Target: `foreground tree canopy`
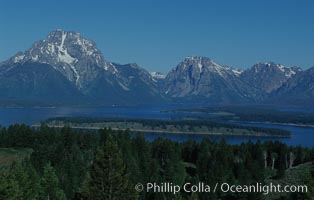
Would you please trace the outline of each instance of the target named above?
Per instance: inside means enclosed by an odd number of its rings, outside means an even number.
[[[50,128],[44,125],[35,130],[25,125],[14,125],[7,128],[0,128],[0,199],[154,199],[306,199],[313,199],[314,177],[313,166],[314,150],[300,147],[290,147],[280,142],[254,143],[250,142],[239,145],[230,145],[223,141],[214,142],[206,138],[200,143],[191,140],[181,143],[175,142],[162,138],[157,139],[149,143],[141,133],[130,133],[126,131],[113,131],[109,129],[104,129],[97,131],[74,130],[68,127],[58,129]],[[291,193],[275,194],[266,196],[260,193],[183,193],[174,195],[170,193],[136,192],[134,188],[137,183],[143,183],[154,182],[159,183],[170,182],[181,186],[188,182],[195,184],[202,182],[212,186],[217,182],[226,182],[230,184],[247,184],[277,182],[283,183],[306,184],[309,188],[309,193]],[[20,156],[15,157],[8,153],[10,149],[16,150]],[[27,153],[23,154],[27,149],[32,149]]]

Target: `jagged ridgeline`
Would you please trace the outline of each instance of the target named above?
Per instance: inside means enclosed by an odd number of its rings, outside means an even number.
[[[261,103],[303,105],[313,105],[314,91],[314,67],[304,71],[297,67],[288,67],[271,62],[259,63],[245,70],[240,70],[220,64],[206,57],[195,56],[187,57],[166,75],[158,72],[149,72],[136,64],[119,64],[107,61],[94,42],[84,38],[80,33],[57,30],[51,32],[45,39],[35,42],[32,47],[24,52],[20,52],[0,64],[0,105],[18,104],[29,105],[74,105],[88,104],[97,105],[124,105],[173,103],[198,103],[231,104]]]
[[[8,60],[0,64],[0,94],[2,103],[11,103],[13,102],[25,104],[41,103],[46,104],[118,104],[159,103],[164,100],[158,89],[157,82],[147,71],[141,68],[136,64],[128,64],[122,65],[109,62],[105,60],[101,51],[97,48],[95,43],[82,37],[79,33],[73,32],[66,32],[62,30],[57,30],[50,33],[46,39],[35,42],[31,48],[24,52],[20,52]]]

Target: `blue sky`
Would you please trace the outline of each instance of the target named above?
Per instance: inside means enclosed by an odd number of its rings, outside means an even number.
[[[247,68],[260,61],[272,61],[291,66],[295,65],[304,68],[314,66],[314,1],[280,1],[272,0],[248,1],[240,0],[236,1],[230,0],[205,1],[195,0],[191,1],[177,0],[139,1],[135,0],[123,1],[119,0],[111,1],[82,0],[70,1],[61,0],[47,1],[31,0],[25,1],[9,0],[5,1],[0,0],[0,61],[5,60],[17,52],[26,50],[37,40],[45,38],[50,31],[60,28],[66,30],[79,32],[87,38],[95,41],[107,60],[120,63],[126,63],[135,62],[150,71],[156,71],[167,72],[186,56],[197,55],[210,57],[219,63],[239,68]]]

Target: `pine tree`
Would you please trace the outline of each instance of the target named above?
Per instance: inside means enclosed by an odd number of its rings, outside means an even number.
[[[83,193],[88,194],[88,197],[84,197],[87,199],[100,200],[123,199],[127,200],[130,199],[137,199],[137,195],[134,190],[129,183],[129,179],[126,173],[126,169],[123,161],[122,156],[118,148],[117,143],[113,139],[111,135],[109,135],[106,140],[104,145],[98,151],[94,162],[91,168],[90,174],[87,187],[88,191]]]
[[[144,183],[149,181],[149,170],[150,172],[149,166],[150,150],[144,137],[143,134],[139,133],[137,133],[134,138],[133,140],[133,144],[135,151],[138,167],[136,170],[137,170],[140,172],[136,178],[137,181],[140,182]]]
[[[41,189],[40,199],[55,200],[62,200],[66,199],[66,197],[63,191],[60,187],[59,181],[57,176],[56,176],[54,168],[49,164],[47,164],[44,168],[43,176],[42,177],[40,182],[41,188]]]
[[[3,169],[0,173],[0,199],[22,199],[29,200],[38,199],[39,191],[39,179],[35,170],[28,160],[23,161],[15,162],[8,169]]]
[[[14,163],[11,169],[10,173],[9,178],[15,181],[18,185],[21,195],[22,199],[29,200],[37,199],[39,195],[40,186],[39,183],[39,178],[34,168],[29,161],[22,161],[24,162],[20,162]]]
[[[11,178],[8,174],[8,172],[3,170],[3,171],[0,172],[0,199],[11,200],[21,199],[22,195],[21,191],[19,187],[18,182]]]

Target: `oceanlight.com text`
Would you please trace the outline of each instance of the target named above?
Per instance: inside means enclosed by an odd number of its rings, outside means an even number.
[[[285,185],[275,184],[271,183],[267,184],[258,183],[249,185],[236,185],[225,183],[217,183],[214,185],[210,185],[202,182],[195,184],[190,183],[186,183],[182,186],[178,185],[168,182],[162,183],[148,183],[144,184],[138,183],[135,187],[136,192],[141,192],[166,193],[171,193],[176,194],[181,192],[192,193],[214,193],[219,191],[225,193],[261,193],[267,195],[270,193],[307,193],[309,188],[305,185]]]

